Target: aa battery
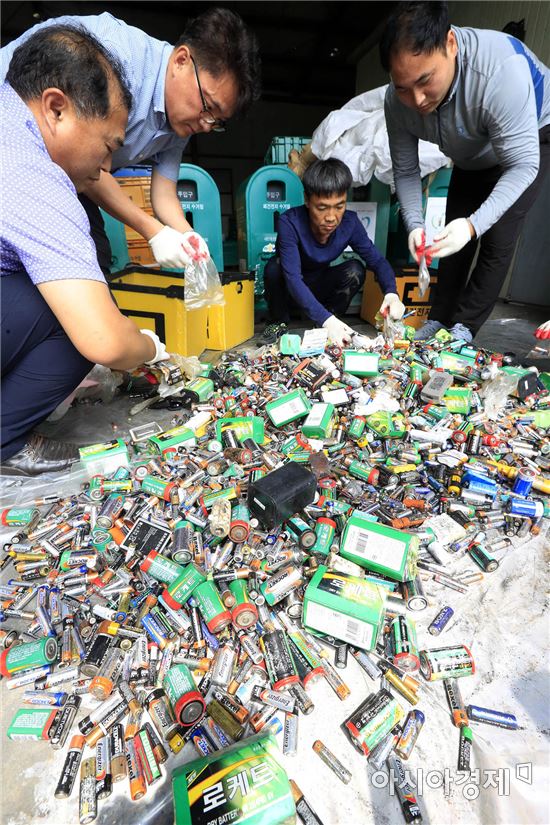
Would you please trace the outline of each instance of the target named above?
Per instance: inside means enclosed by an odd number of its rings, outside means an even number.
[[[253,689],[251,698],[255,701],[259,701],[286,712],[290,714],[294,712],[296,702],[294,697],[287,693],[268,689],[263,689],[257,685]]]
[[[439,635],[448,623],[454,614],[454,610],[449,606],[444,606],[432,621],[428,627],[428,632],[432,635],[436,636]]]
[[[134,738],[130,738],[125,741],[125,748],[131,800],[135,801],[143,797],[146,792],[146,783],[145,778],[136,750]]]
[[[369,656],[365,651],[356,649],[351,651],[353,656],[360,666],[372,680],[376,681],[383,674],[378,666]]]
[[[409,825],[421,825],[422,819],[419,807],[412,788],[407,779],[407,775],[400,759],[390,753],[387,760],[387,765],[394,784],[396,794],[400,804],[405,821]]]
[[[63,747],[67,738],[74,721],[77,712],[80,707],[82,700],[80,696],[72,694],[67,699],[62,709],[59,713],[51,730],[50,740],[51,744],[54,749],[59,749]]]
[[[468,725],[468,718],[457,679],[444,679],[444,685],[449,706],[452,716],[454,725],[457,727]]]
[[[302,792],[295,782],[291,779],[290,781],[291,789],[298,815],[304,824],[305,825],[324,825],[323,821],[320,819],[304,796]]]
[[[260,640],[260,645],[266,664],[272,688],[276,691],[299,681],[292,656],[290,651],[286,634],[280,630],[275,630],[270,632],[264,633]]]
[[[416,672],[419,668],[420,664],[416,639],[416,631],[414,623],[406,616],[399,615],[392,622],[390,628],[390,635],[392,647],[393,660],[398,667],[404,671],[409,672]]]
[[[261,584],[260,590],[268,605],[272,606],[281,601],[293,591],[302,585],[304,581],[301,569],[293,565],[287,565],[280,570],[274,575]]]
[[[124,726],[120,723],[115,723],[112,727],[109,733],[110,774],[112,778],[112,782],[117,782],[123,780],[127,774],[127,765],[125,752],[124,735]]]
[[[420,651],[420,669],[422,674],[427,681],[433,681],[443,679],[456,678],[475,674],[475,662],[469,649],[464,644],[433,649]]]
[[[155,689],[150,693],[145,702],[147,709],[155,727],[162,740],[167,741],[177,728],[177,723],[171,706],[165,691],[161,689]]]
[[[339,669],[345,669],[347,666],[349,646],[347,643],[341,643],[336,646],[335,651],[335,657],[334,662],[335,666]]]
[[[98,799],[103,799],[108,797],[112,792],[112,778],[110,766],[110,754],[109,750],[110,744],[110,739],[108,735],[100,738],[96,745],[96,792]]]
[[[148,786],[150,786],[162,778],[162,773],[156,758],[148,732],[144,727],[134,737],[134,742],[137,756],[141,765]]]
[[[291,712],[286,712],[285,714],[283,734],[283,754],[289,756],[293,756],[297,754],[298,734],[298,715]]]
[[[79,821],[80,825],[87,825],[96,819],[97,813],[96,778],[96,762],[95,757],[90,757],[82,761],[80,773],[79,815]]]
[[[308,715],[314,710],[314,704],[310,697],[300,682],[290,685],[289,691],[296,701],[296,707],[301,714]]]
[[[470,726],[462,726],[460,730],[459,751],[458,755],[457,770],[469,773],[471,769],[471,755],[473,739],[473,735]]]
[[[409,758],[415,745],[425,720],[424,713],[417,709],[412,709],[408,714],[404,723],[402,732],[395,747],[395,752],[400,758],[405,760]]]
[[[468,718],[472,721],[512,730],[517,730],[519,727],[516,716],[512,714],[505,713],[495,710],[473,705],[468,705],[466,709]]]
[[[38,690],[27,690],[29,691],[24,691],[22,699],[25,704],[37,705],[38,706],[45,706],[62,707],[65,703],[67,699],[67,693],[63,692],[49,692]]]
[[[59,799],[68,798],[71,794],[81,761],[85,741],[83,736],[79,735],[75,735],[71,739],[58,783],[54,792],[54,796]]]
[[[320,740],[316,740],[313,744],[313,750],[322,760],[344,784],[348,784],[352,780],[352,775],[337,758]]]
[[[88,715],[79,721],[78,726],[79,731],[85,736],[100,722],[110,714],[113,709],[119,705],[121,701],[121,697],[118,692],[111,696]]]

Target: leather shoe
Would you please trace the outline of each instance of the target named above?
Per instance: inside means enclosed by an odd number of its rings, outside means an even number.
[[[61,442],[41,435],[33,434],[23,448],[10,458],[2,462],[0,470],[4,475],[33,476],[48,472],[57,472],[68,468],[79,459],[78,447],[73,444]]]

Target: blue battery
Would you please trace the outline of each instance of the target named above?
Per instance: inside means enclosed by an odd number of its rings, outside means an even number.
[[[519,496],[527,497],[530,494],[535,476],[534,472],[528,469],[524,469],[519,471],[514,481],[512,492]]]
[[[160,646],[162,642],[166,640],[167,636],[166,632],[161,627],[154,617],[149,614],[147,614],[141,618],[141,623],[149,637]]]
[[[454,610],[449,606],[444,606],[439,612],[428,627],[428,632],[432,635],[439,635],[454,614]]]
[[[468,717],[471,721],[477,722],[514,730],[519,728],[517,719],[513,714],[509,714],[475,705],[468,705],[466,709]]]
[[[542,501],[538,500],[533,500],[518,498],[510,498],[507,507],[507,512],[513,515],[526,516],[532,518],[538,519],[542,517],[544,513],[544,505]]]

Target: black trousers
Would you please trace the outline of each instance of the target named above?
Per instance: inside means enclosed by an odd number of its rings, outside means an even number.
[[[308,272],[304,281],[321,304],[334,315],[340,315],[345,313],[353,297],[361,288],[365,280],[366,266],[356,259],[350,259],[340,264],[323,268],[312,273]],[[271,322],[288,322],[291,310],[298,308],[288,292],[283,272],[277,256],[273,256],[267,263],[264,272],[265,297],[268,305]],[[298,307],[307,317],[307,307]]]
[[[92,368],[92,364],[77,351],[37,288],[25,272],[0,277],[1,299],[1,456],[6,461],[23,447],[29,434],[75,389]]]
[[[490,315],[496,302],[505,279],[526,214],[536,199],[545,176],[550,173],[550,125],[540,131],[540,162],[539,171],[536,178],[520,197],[488,231],[480,237],[478,259],[469,279],[468,275],[478,244],[474,239],[457,253],[440,260],[437,286],[433,296],[429,317],[448,327],[461,322],[475,335]],[[452,173],[446,205],[446,224],[455,219],[469,217],[489,196],[502,173],[502,167],[496,166],[484,170],[466,171],[455,166]]]
[[[106,233],[103,219],[99,207],[84,194],[79,194],[78,198],[88,217],[90,224],[90,233],[95,245],[98,262],[103,273],[106,277],[110,272],[112,254],[110,244]]]

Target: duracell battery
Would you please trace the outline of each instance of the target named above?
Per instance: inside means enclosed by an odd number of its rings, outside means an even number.
[[[56,719],[50,731],[50,741],[54,749],[59,749],[63,747],[73,724],[76,714],[81,704],[82,700],[80,696],[72,694],[68,697],[66,702]]]
[[[110,770],[113,783],[125,779],[127,774],[127,765],[125,749],[124,732],[124,726],[120,723],[115,723],[112,727],[109,733]]]
[[[109,622],[102,622],[100,626],[97,634],[80,666],[81,673],[89,677],[95,676],[98,672],[105,656],[113,640],[113,636],[103,631],[101,627]]]
[[[79,735],[75,735],[71,739],[59,780],[56,788],[54,792],[54,796],[59,799],[68,798],[71,794],[81,761],[85,740],[83,736]]]
[[[102,736],[106,735],[112,725],[128,713],[126,702],[122,701],[114,707],[112,711],[85,736],[87,745],[92,748]]]

